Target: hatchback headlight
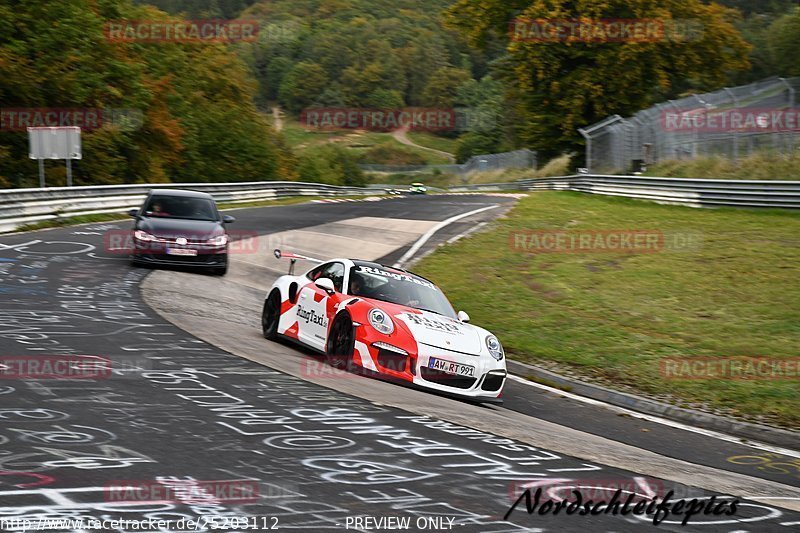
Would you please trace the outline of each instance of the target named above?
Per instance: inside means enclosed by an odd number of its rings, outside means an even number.
[[[503,359],[504,355],[503,349],[498,339],[494,335],[490,335],[486,337],[486,345],[489,352],[492,357],[499,361]]]
[[[369,311],[368,318],[370,323],[374,329],[381,333],[388,335],[394,332],[394,325],[390,317],[382,310],[376,308]]]
[[[134,238],[137,240],[148,242],[157,240],[156,239],[156,237],[144,231],[140,230],[136,230],[134,233]]]
[[[227,244],[228,242],[228,236],[224,234],[212,238],[207,241],[208,244],[216,246],[223,246]]]

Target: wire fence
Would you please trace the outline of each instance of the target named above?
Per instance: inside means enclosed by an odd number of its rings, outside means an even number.
[[[358,166],[363,170],[369,172],[402,173],[428,173],[437,170],[443,173],[463,175],[478,171],[487,171],[517,168],[537,168],[537,155],[534,151],[523,149],[509,152],[473,156],[463,164],[425,165],[390,165],[362,164]]]
[[[771,78],[747,85],[668,101],[639,112],[628,118],[615,115],[586,128],[578,129],[586,140],[586,157],[587,173],[639,172],[646,165],[669,160],[680,160],[706,156],[718,156],[732,161],[759,152],[791,154],[800,143],[800,107],[797,102],[797,92],[800,88],[800,77],[788,79]]]

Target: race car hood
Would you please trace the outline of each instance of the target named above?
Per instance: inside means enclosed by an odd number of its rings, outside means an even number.
[[[431,347],[475,355],[479,355],[482,350],[482,341],[480,333],[476,328],[454,319],[430,312],[414,310],[408,310],[394,315],[395,319],[403,323],[420,346],[420,351]]]

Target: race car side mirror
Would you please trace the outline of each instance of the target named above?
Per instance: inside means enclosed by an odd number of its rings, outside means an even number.
[[[128,215],[131,217],[136,218],[138,215],[139,209],[131,209],[128,211]]]
[[[462,322],[464,323],[468,323],[470,322],[470,318],[468,314],[467,313],[463,311],[459,311],[457,315],[458,319]]]
[[[335,287],[333,281],[329,278],[320,278],[315,281],[315,285],[319,288],[325,290],[329,294],[333,294],[335,291]]]

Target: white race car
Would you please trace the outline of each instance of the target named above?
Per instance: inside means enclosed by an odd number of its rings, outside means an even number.
[[[268,339],[288,338],[325,354],[334,366],[358,369],[443,393],[482,402],[499,403],[507,373],[503,348],[497,338],[486,330],[470,324],[468,315],[463,312],[456,313],[442,291],[431,281],[404,270],[366,261],[343,259],[324,261],[276,250],[275,257],[291,259],[290,274],[279,278],[267,293],[262,312],[263,335]],[[319,265],[301,275],[293,275],[294,263],[300,259],[315,262]]]

